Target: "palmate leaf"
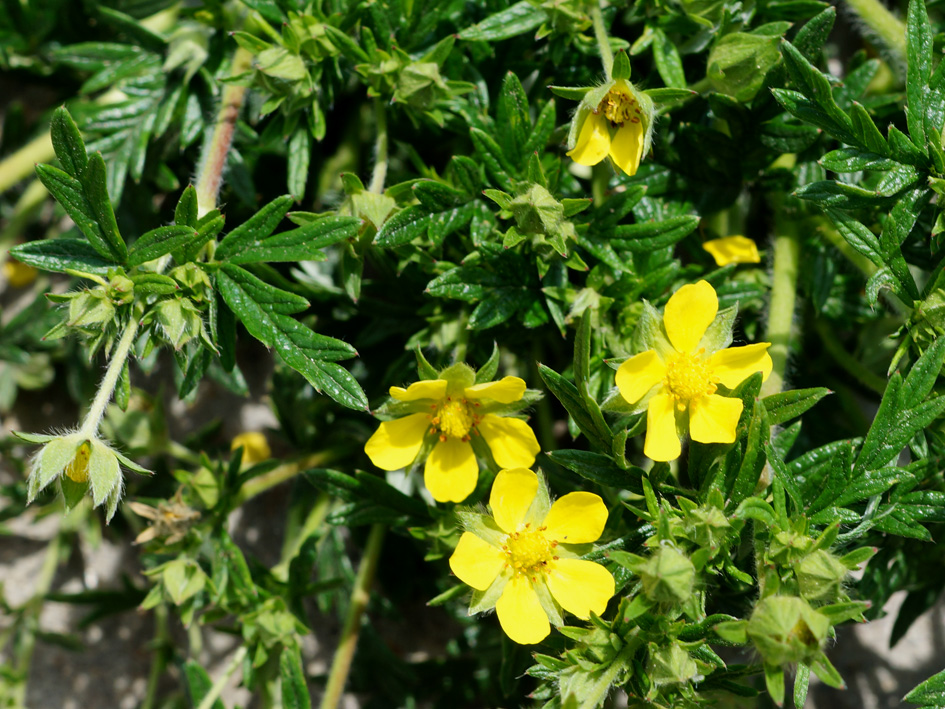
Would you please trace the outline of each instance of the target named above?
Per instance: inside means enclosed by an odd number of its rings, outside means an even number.
[[[348,344],[336,339],[317,334],[289,316],[306,308],[309,304],[304,298],[271,286],[238,266],[224,262],[216,273],[217,286],[225,302],[253,336],[269,347],[274,347],[286,363],[304,376],[317,391],[326,393],[341,405],[356,409],[368,409],[368,400],[360,386],[351,374],[334,362],[356,356],[357,352]]]

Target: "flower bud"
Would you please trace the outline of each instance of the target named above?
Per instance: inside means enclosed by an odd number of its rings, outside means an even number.
[[[647,664],[647,676],[654,685],[658,685],[681,683],[696,679],[699,675],[698,666],[686,650],[675,643],[666,647],[658,648],[653,644],[650,645],[649,658]]]
[[[810,663],[818,656],[830,627],[830,621],[826,616],[816,611],[803,598],[784,596],[769,596],[757,604],[747,625],[747,634],[767,664],[776,666],[800,662]]]
[[[670,546],[658,548],[647,561],[646,566],[639,572],[646,597],[657,603],[684,603],[690,598],[694,586],[696,573],[694,565],[687,557]]]
[[[271,450],[265,435],[259,431],[242,432],[234,437],[231,443],[231,450],[234,451],[239,448],[242,448],[242,462],[245,464],[253,464],[265,461],[271,457]]]
[[[848,573],[848,568],[843,564],[832,554],[826,550],[818,549],[801,560],[795,569],[801,596],[811,600],[832,600],[838,595],[842,583]]]

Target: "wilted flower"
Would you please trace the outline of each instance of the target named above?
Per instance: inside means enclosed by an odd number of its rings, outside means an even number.
[[[171,545],[183,539],[192,525],[199,519],[200,513],[183,502],[180,488],[172,500],[159,502],[157,508],[135,501],[127,502],[128,506],[134,513],[151,521],[150,525],[135,538],[134,543],[141,544],[156,538],[164,538],[164,544]]]
[[[452,570],[463,582],[484,593],[485,600],[475,610],[486,610],[494,605],[503,630],[514,641],[521,644],[538,643],[550,633],[550,620],[561,625],[561,608],[586,621],[591,613],[602,614],[615,591],[615,582],[610,572],[601,565],[582,559],[572,545],[594,542],[599,538],[607,521],[608,511],[599,495],[586,492],[569,493],[551,504],[543,481],[530,469],[501,470],[493,484],[490,501],[493,518],[484,518],[463,534],[449,562]]]
[[[647,428],[644,453],[656,462],[676,459],[681,453],[680,435],[688,430],[694,441],[705,443],[731,443],[735,441],[737,424],[743,408],[742,400],[717,394],[717,382],[732,389],[757,371],[766,379],[773,365],[767,350],[771,343],[761,343],[730,349],[732,312],[719,313],[717,293],[707,281],[682,286],[670,299],[665,307],[661,327],[655,323],[659,315],[650,315],[649,349],[632,357],[621,364],[616,374],[617,387],[625,400],[647,410]]]
[[[532,465],[540,448],[533,432],[526,422],[507,414],[525,406],[526,384],[521,378],[508,376],[499,381],[475,384],[474,370],[464,364],[457,364],[440,373],[440,378],[415,382],[407,388],[390,387],[390,395],[399,403],[391,408],[402,417],[383,422],[365,445],[365,451],[375,465],[390,472],[412,464],[426,445],[430,451],[424,467],[424,483],[436,501],[460,502],[471,494],[477,483],[479,467],[474,449],[482,439],[500,468],[526,467]]]

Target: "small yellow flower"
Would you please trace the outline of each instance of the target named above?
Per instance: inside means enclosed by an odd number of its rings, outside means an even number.
[[[662,331],[656,334],[649,350],[639,353],[621,364],[616,374],[617,387],[625,400],[647,409],[647,430],[644,448],[645,455],[656,461],[670,461],[681,454],[680,431],[688,430],[693,440],[704,443],[733,443],[736,436],[736,427],[743,408],[742,400],[716,394],[718,382],[731,389],[756,372],[761,372],[766,380],[772,369],[772,362],[767,350],[771,343],[761,343],[735,348],[725,348],[731,341],[731,326],[713,327],[718,314],[718,299],[714,289],[706,280],[681,287],[669,300],[663,314]]]
[[[601,616],[615,591],[615,579],[604,566],[580,558],[571,545],[592,543],[599,538],[607,521],[608,511],[599,495],[586,492],[569,493],[551,504],[543,482],[531,469],[500,470],[493,485],[489,502],[493,518],[474,532],[465,531],[449,561],[451,570],[463,582],[492,598],[502,629],[513,641],[525,645],[539,642],[550,634],[550,620],[561,625],[561,608],[587,621],[592,612]]]
[[[712,255],[717,265],[721,267],[733,263],[760,263],[760,257],[757,247],[754,241],[746,237],[738,235],[707,241],[701,246]]]
[[[532,466],[540,447],[533,432],[525,421],[495,413],[521,401],[526,391],[525,381],[517,377],[508,376],[499,381],[473,384],[473,371],[465,365],[457,365],[440,374],[445,378],[415,382],[407,388],[391,387],[389,391],[392,398],[407,405],[404,409],[409,415],[382,423],[365,445],[365,451],[376,467],[391,471],[406,467],[414,462],[426,442],[433,445],[425,464],[424,482],[434,499],[440,502],[461,502],[475,489],[479,470],[472,439],[480,436],[490,450],[495,461],[501,468]]]
[[[644,155],[648,151],[651,138],[653,115],[652,103],[645,95],[636,91],[625,79],[618,79],[601,88],[607,90],[602,99],[598,90],[590,91],[575,116],[577,132],[572,129],[570,145],[574,145],[566,154],[579,164],[590,166],[598,164],[607,156],[623,172],[631,176],[635,174]]]
[[[3,263],[3,275],[8,284],[12,288],[23,288],[31,284],[37,278],[37,270],[33,267],[11,258]]]
[[[242,463],[251,465],[268,460],[271,456],[271,450],[265,435],[257,431],[243,432],[234,437],[231,443],[231,451],[235,451],[238,448],[243,447],[242,459]]]

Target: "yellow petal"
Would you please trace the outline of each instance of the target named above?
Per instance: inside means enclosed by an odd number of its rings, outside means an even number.
[[[703,248],[712,255],[718,266],[722,267],[731,263],[760,263],[760,257],[757,247],[754,241],[744,236],[732,236],[703,242]]]
[[[525,381],[517,377],[507,376],[498,381],[482,383],[464,389],[465,397],[472,399],[491,399],[499,403],[507,404],[519,401],[525,393],[526,385]]]
[[[254,431],[247,431],[239,434],[232,439],[231,444],[231,451],[234,451],[238,448],[242,448],[242,462],[245,464],[253,464],[267,460],[271,457],[271,450],[266,437],[262,432]]]
[[[533,644],[539,642],[550,634],[550,624],[537,595],[528,579],[523,577],[514,577],[506,586],[496,605],[496,611],[502,628],[509,638],[520,644]]]
[[[669,461],[678,458],[681,452],[681,444],[676,431],[675,412],[675,399],[667,394],[659,394],[650,401],[647,414],[647,429],[644,447],[644,454],[655,461]]]
[[[580,544],[596,541],[600,536],[607,521],[608,511],[600,496],[593,493],[580,491],[567,494],[555,501],[542,524],[547,527],[546,536],[561,543]]]
[[[588,620],[591,612],[601,616],[606,609],[608,602],[615,592],[615,582],[613,576],[605,567],[590,561],[574,559],[558,559],[546,576],[547,585],[556,601],[566,610],[583,620]]]
[[[530,470],[523,468],[501,470],[495,478],[490,496],[490,505],[495,522],[504,532],[511,533],[517,531],[534,499],[538,490],[539,482],[536,474]]]
[[[438,441],[427,459],[424,470],[424,484],[437,502],[462,502],[472,493],[477,484],[479,468],[471,444],[455,438],[447,438],[447,441]]]
[[[448,384],[446,380],[437,379],[435,380],[426,380],[413,383],[406,389],[399,387],[392,386],[389,390],[390,396],[400,401],[413,401],[421,399],[442,399],[446,394]]]
[[[512,417],[503,417],[493,414],[485,414],[477,425],[477,429],[483,437],[490,449],[496,462],[500,468],[524,468],[532,465],[540,448],[534,433],[526,422]]]
[[[500,573],[506,562],[503,552],[498,548],[484,541],[474,534],[464,531],[454,552],[449,559],[449,565],[454,574],[462,581],[473,588],[482,591],[486,590]]]
[[[621,364],[616,373],[616,384],[623,398],[632,404],[640,400],[665,377],[666,368],[659,356],[653,349],[635,355]]]
[[[581,129],[575,147],[566,154],[579,164],[590,166],[598,164],[606,157],[610,149],[611,140],[608,129],[608,122],[601,114],[589,113]]]
[[[425,434],[429,426],[428,414],[416,413],[402,418],[381,423],[378,429],[365,444],[365,451],[374,465],[382,469],[391,471],[405,467],[414,461],[422,445]]]
[[[718,300],[714,288],[704,280],[694,284],[687,284],[675,292],[666,305],[664,312],[664,327],[672,345],[679,353],[689,353],[693,352],[717,314],[718,308]]]
[[[703,443],[731,443],[735,441],[736,435],[736,429],[743,407],[741,399],[734,398],[717,395],[711,395],[696,399],[690,402],[690,434],[693,440]]]
[[[641,122],[634,123],[627,121],[617,130],[610,146],[609,154],[615,165],[629,176],[635,175],[643,156],[644,139],[645,133]]]
[[[771,343],[758,343],[750,345],[734,348],[728,348],[715,353],[709,358],[709,366],[722,384],[729,388],[734,388],[754,373],[760,371],[765,381],[772,371],[773,365],[767,350]]]

